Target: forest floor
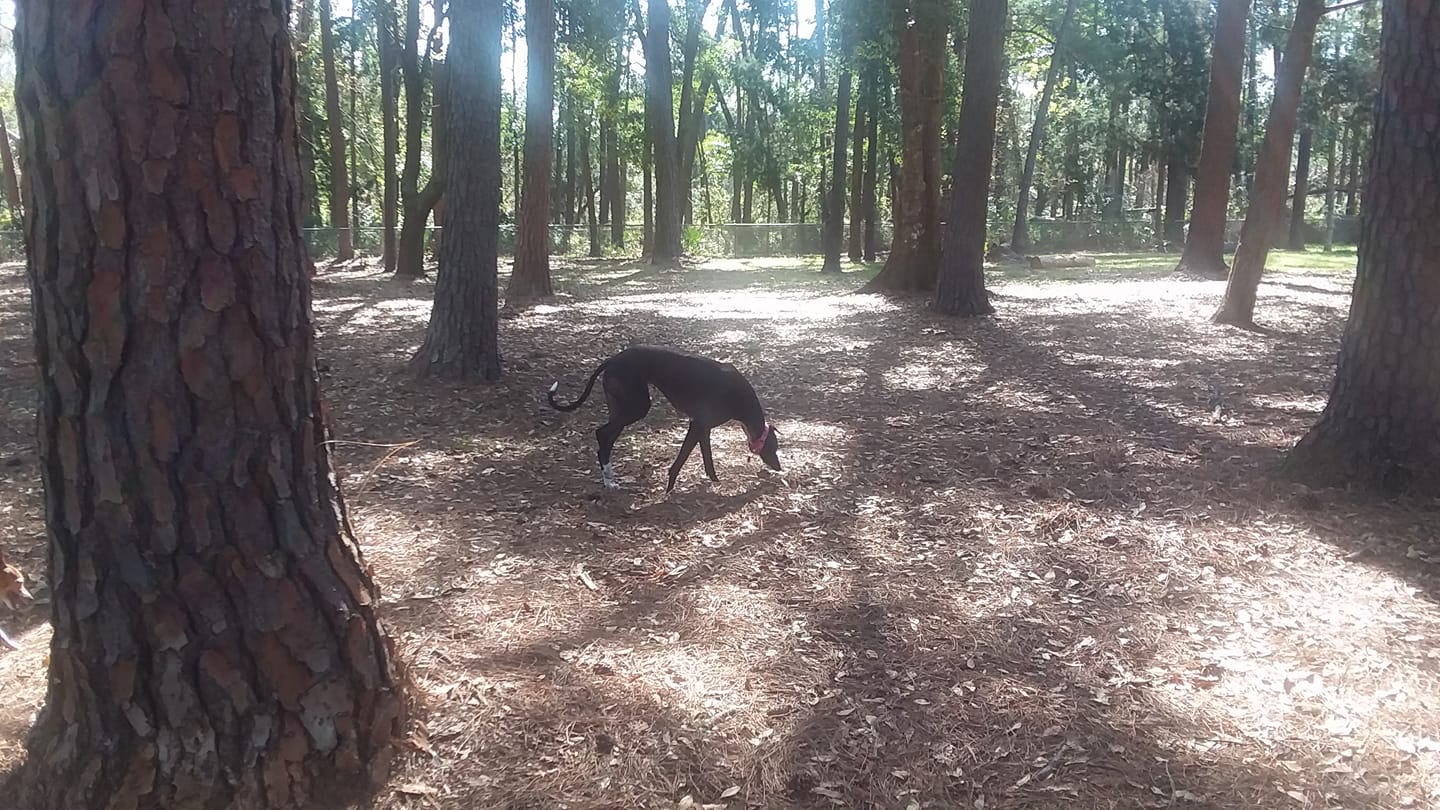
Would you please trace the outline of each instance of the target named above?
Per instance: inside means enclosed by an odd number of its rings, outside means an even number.
[[[368,265],[324,269],[316,284],[322,363],[355,530],[384,590],[385,612],[417,687],[417,721],[381,808],[584,808],[1419,807],[1440,805],[1440,544],[1436,505],[1309,490],[1277,478],[1273,466],[1316,418],[1328,390],[1355,262],[1350,254],[1280,254],[1260,293],[1261,334],[1208,324],[1223,285],[1171,277],[1172,256],[1101,255],[1099,267],[1059,271],[996,269],[997,318],[942,320],[915,302],[851,294],[874,269],[824,279],[801,260],[705,261],[675,273],[626,262],[568,263],[559,272],[560,299],[502,321],[507,379],[496,387],[448,388],[414,383],[404,365],[422,338],[433,286],[397,284]],[[765,473],[734,427],[715,434],[720,484],[708,484],[695,457],[670,497],[663,485],[684,424],[664,403],[620,440],[616,460],[624,491],[600,491],[593,455],[600,400],[568,416],[543,405],[552,379],[572,398],[598,361],[633,341],[677,346],[729,360],[749,374],[780,430],[784,474]],[[0,276],[0,548],[34,575],[44,572],[26,293],[19,268]],[[13,763],[44,692],[45,606],[0,618],[25,649],[0,655],[0,770]]]

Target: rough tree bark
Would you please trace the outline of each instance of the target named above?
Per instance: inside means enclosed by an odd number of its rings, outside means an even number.
[[[451,0],[449,18],[451,40],[446,63],[445,129],[451,154],[446,166],[447,200],[444,237],[440,241],[435,300],[424,344],[412,360],[418,375],[462,382],[494,381],[501,373],[498,340],[498,260],[501,189],[501,40],[503,0]]]
[[[649,0],[645,48],[647,98],[651,106],[650,126],[654,155],[654,178],[655,228],[651,256],[656,263],[672,263],[682,255],[682,212],[679,198],[680,188],[678,149],[675,124],[672,71],[670,53],[670,12],[668,0]]]
[[[1313,130],[1307,126],[1300,131],[1297,149],[1297,157],[1287,247],[1293,251],[1302,251],[1306,249],[1305,215],[1306,204],[1308,200],[1310,166],[1313,142]]]
[[[945,63],[948,28],[944,13],[932,13],[916,19],[899,0],[893,0],[894,23],[900,51],[899,60],[903,153],[897,192],[895,231],[890,254],[883,269],[864,289],[868,291],[907,292],[926,292],[934,290],[940,255],[940,203],[941,183],[940,158]],[[939,12],[925,4],[918,9]]]
[[[101,7],[89,2],[20,0],[17,5],[17,87],[30,201],[27,229],[39,396],[38,435],[49,541],[52,637],[47,699],[27,739],[27,760],[2,788],[6,806],[31,810],[101,808],[302,808],[357,800],[385,776],[406,706],[391,640],[376,616],[377,591],[353,537],[331,460],[318,378],[306,254],[299,221],[301,192],[294,65],[286,22],[289,0],[257,0],[235,15],[222,0],[178,4],[148,0]]]
[[[1067,0],[1066,8],[1055,35],[1055,43],[1042,92],[1036,111],[1021,177],[1011,244],[1012,251],[1023,252],[1029,249],[1028,227],[1029,211],[1029,197],[1034,178],[1039,149],[1044,140],[1050,104],[1064,61],[1065,38],[1079,0]]]
[[[1316,485],[1352,484],[1432,497],[1440,495],[1440,379],[1435,361],[1440,352],[1440,230],[1440,133],[1435,112],[1440,106],[1440,4],[1402,0],[1384,0],[1378,102],[1366,178],[1357,279],[1330,399],[1319,421],[1290,454],[1285,465],[1292,476]]]
[[[1228,272],[1224,259],[1225,226],[1229,200],[1229,189],[1237,139],[1242,71],[1245,55],[1246,22],[1251,0],[1219,0],[1216,17],[1216,28],[1213,42],[1207,106],[1190,223],[1183,253],[1175,270],[1209,278],[1224,278]]]
[[[1294,141],[1304,76],[1311,60],[1316,27],[1324,11],[1324,0],[1299,0],[1276,80],[1276,88],[1257,160],[1253,197],[1247,211],[1224,299],[1212,319],[1216,323],[1252,327],[1257,293],[1276,226],[1283,212],[1291,146]]]
[[[1165,185],[1164,208],[1162,232],[1164,241],[1171,245],[1177,245],[1184,241],[1184,217],[1189,191],[1189,176],[1183,159],[1177,154],[1172,154],[1167,163],[1165,171]]]
[[[968,23],[965,70],[961,106],[956,131],[956,146],[945,240],[932,308],[946,315],[979,316],[994,313],[986,292],[983,268],[991,172],[995,140],[997,107],[1005,72],[1004,48],[1008,17],[1007,0],[972,0]]]
[[[399,195],[400,191],[397,164],[399,157],[399,122],[398,118],[399,68],[399,49],[397,26],[393,5],[387,2],[381,4],[379,12],[378,45],[380,64],[383,166],[382,221],[383,240],[382,255],[385,272],[395,272],[398,252],[397,237]]]
[[[346,138],[341,110],[341,103],[336,64],[331,0],[319,0],[322,56],[325,83],[326,111],[331,178],[330,201],[330,224],[337,232],[337,260],[348,261],[354,258],[353,235],[351,231],[348,208],[350,189],[346,152]]]
[[[517,239],[513,270],[507,288],[506,307],[521,306],[536,299],[553,296],[550,260],[550,230],[549,226],[550,188],[554,142],[553,130],[556,20],[553,0],[525,0],[525,40],[527,44],[527,73],[523,184],[517,220]]]

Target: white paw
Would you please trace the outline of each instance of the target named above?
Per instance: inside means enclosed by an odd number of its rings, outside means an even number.
[[[613,465],[607,464],[602,466],[602,478],[601,482],[603,487],[608,490],[616,490],[620,488],[614,472]]]

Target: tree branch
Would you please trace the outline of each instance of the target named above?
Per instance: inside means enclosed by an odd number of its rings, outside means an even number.
[[[1373,0],[1350,0],[1350,2],[1341,3],[1333,6],[1326,7],[1321,13],[1327,15],[1331,13],[1344,10],[1371,2]]]

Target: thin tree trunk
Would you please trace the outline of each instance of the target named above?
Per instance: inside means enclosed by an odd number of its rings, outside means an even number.
[[[704,113],[708,103],[710,84],[708,77],[699,85],[698,93],[695,87],[695,77],[699,57],[704,18],[712,0],[687,0],[687,25],[682,57],[682,79],[678,127],[679,197],[682,207],[682,223],[693,224],[693,207],[692,194],[696,154],[704,127]]]
[[[872,77],[867,90],[868,100],[867,105],[870,111],[867,136],[868,146],[867,151],[863,195],[864,240],[863,251],[863,259],[867,262],[876,262],[878,247],[878,159],[880,148],[878,133],[878,120],[880,115],[879,98],[879,81],[878,70],[872,69]]]
[[[845,233],[846,188],[849,176],[846,165],[847,153],[847,137],[850,131],[850,112],[853,76],[850,63],[853,37],[851,24],[842,18],[841,29],[841,70],[838,83],[832,145],[831,183],[828,192],[827,215],[824,231],[824,258],[822,273],[840,273],[842,249]]]
[[[437,180],[439,155],[430,181],[422,192],[419,182],[422,166],[425,113],[425,77],[421,67],[419,51],[420,25],[420,0],[405,0],[405,24],[401,42],[401,69],[405,95],[405,117],[404,122],[405,156],[401,174],[400,195],[402,210],[401,229],[397,246],[396,276],[401,278],[418,279],[425,275],[425,230],[433,208],[443,186],[443,180]],[[441,101],[437,74],[434,98]]]
[[[1212,48],[1211,71],[1200,161],[1195,180],[1195,188],[1190,225],[1183,254],[1175,270],[1209,278],[1224,278],[1228,271],[1224,261],[1225,230],[1229,199],[1229,187],[1236,146],[1242,68],[1245,55],[1245,32],[1250,0],[1219,0],[1216,18],[1216,30]]]
[[[1294,181],[1295,185],[1291,211],[1288,240],[1288,248],[1293,251],[1302,251],[1306,249],[1305,213],[1309,190],[1309,180],[1313,133],[1310,127],[1306,126],[1300,132],[1297,150],[1297,160]]]
[[[1037,106],[1020,182],[1011,246],[1012,250],[1022,253],[1029,250],[1028,220],[1029,216],[1029,197],[1034,178],[1039,150],[1044,140],[1047,125],[1049,108],[1064,60],[1065,38],[1079,0],[1067,0],[1065,12],[1056,31],[1055,42],[1040,99]]]
[[[1294,477],[1318,485],[1357,484],[1396,493],[1407,492],[1424,497],[1440,496],[1440,379],[1435,362],[1440,350],[1440,227],[1440,149],[1436,149],[1435,111],[1440,109],[1440,53],[1435,46],[1435,32],[1440,29],[1440,8],[1434,3],[1385,0],[1375,124],[1369,154],[1358,265],[1354,294],[1330,399],[1319,421],[1290,454],[1285,467]]]
[[[331,175],[330,224],[337,232],[337,261],[348,261],[354,258],[353,237],[350,227],[348,207],[350,192],[346,152],[346,137],[341,112],[341,104],[335,56],[335,38],[333,32],[333,20],[330,0],[319,0],[323,67],[325,82],[326,107]]]
[[[19,224],[22,214],[22,204],[17,173],[10,140],[8,126],[3,113],[3,109],[0,109],[0,162],[3,166],[4,175],[3,180],[5,197],[11,216],[12,223]]]
[[[583,207],[586,212],[586,218],[589,244],[588,254],[589,258],[600,258],[603,254],[600,237],[600,227],[597,212],[595,181],[592,154],[592,140],[587,111],[587,122],[580,127],[581,170],[583,185]]]
[[[870,96],[868,85],[873,79],[873,68],[867,67],[861,75],[860,87],[855,106],[856,111],[852,137],[852,157],[850,169],[850,207],[848,253],[850,261],[857,263],[863,259],[863,245],[865,213],[864,209],[865,143],[869,125],[867,104]]]
[[[1183,160],[1180,156],[1171,154],[1166,172],[1166,191],[1164,205],[1164,241],[1172,245],[1181,245],[1184,240],[1184,217],[1188,196],[1189,177]]]
[[[1316,27],[1324,10],[1324,0],[1299,0],[1280,69],[1276,76],[1276,89],[1257,163],[1255,194],[1247,212],[1224,300],[1212,320],[1217,323],[1252,327],[1258,288],[1274,235],[1274,229],[1283,211],[1291,145],[1294,140],[1304,76],[1311,60]]]
[[[448,19],[451,38],[447,59],[447,97],[445,106],[447,147],[456,153],[447,161],[445,184],[449,198],[444,217],[445,234],[441,241],[434,303],[425,341],[411,362],[418,376],[468,383],[497,380],[501,374],[498,340],[498,261],[501,188],[501,44],[503,5],[497,0],[452,0]]]
[[[1163,160],[1157,160],[1155,168],[1155,186],[1154,191],[1152,221],[1153,241],[1156,247],[1163,250],[1165,246],[1165,199],[1167,192],[1167,163]],[[1039,205],[1037,201],[1037,210]]]
[[[385,777],[405,722],[406,702],[391,639],[377,619],[378,593],[350,529],[334,469],[316,365],[308,264],[300,223],[301,183],[286,0],[250,3],[241,15],[219,0],[173,3],[139,0],[97,22],[92,4],[20,0],[16,6],[17,94],[30,208],[26,220],[39,401],[37,425],[48,538],[51,636],[46,701],[26,740],[27,759],[5,780],[4,806],[32,810],[107,808],[276,808],[363,802]],[[134,52],[115,43],[143,44],[147,69],[135,71]]]
[[[395,272],[398,253],[397,237],[400,184],[397,168],[399,145],[398,95],[399,91],[399,48],[393,4],[381,3],[378,24],[378,47],[380,60],[381,108],[383,138],[382,247],[383,264],[386,272]]]
[[[1337,181],[1336,150],[1337,133],[1332,130],[1327,138],[1326,173],[1326,185],[1324,227],[1325,232],[1324,243],[1324,252],[1331,253],[1333,246],[1335,219],[1336,192],[1335,185]]]
[[[556,17],[553,0],[526,0],[525,21],[527,52],[526,102],[523,184],[517,227],[516,253],[506,293],[506,307],[519,307],[537,299],[553,296],[550,260],[550,236],[549,215],[551,164],[554,142],[553,131]]]
[[[945,241],[932,308],[945,315],[978,316],[994,313],[985,288],[984,261],[991,167],[995,143],[997,107],[1005,74],[1004,45],[1008,19],[1007,0],[971,0],[967,34],[966,64],[952,175],[953,179]]]
[[[676,134],[670,49],[670,12],[668,0],[649,0],[645,46],[647,91],[652,113],[650,120],[654,155],[655,191],[653,260],[658,263],[671,263],[682,255],[682,245],[679,164]]]
[[[1358,212],[1358,195],[1360,179],[1360,163],[1359,158],[1361,138],[1361,127],[1357,124],[1351,126],[1350,131],[1349,165],[1347,173],[1348,179],[1347,184],[1345,208],[1345,217],[1354,218]]]
[[[433,121],[432,152],[433,163],[431,175],[424,186],[408,197],[404,196],[405,179],[402,173],[402,220],[397,259],[397,277],[411,279],[424,277],[425,233],[432,212],[437,212],[437,225],[439,218],[437,209],[446,188],[448,140],[445,133],[446,83],[445,69],[443,63],[434,63],[433,70],[431,116]]]

